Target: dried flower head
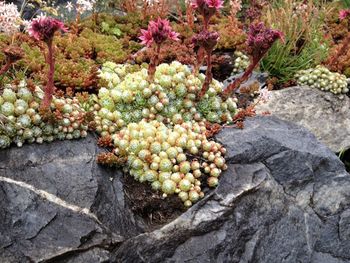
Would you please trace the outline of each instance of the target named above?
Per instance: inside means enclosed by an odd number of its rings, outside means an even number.
[[[67,30],[64,25],[64,23],[57,19],[50,17],[49,17],[42,16],[35,19],[33,19],[28,29],[29,34],[37,40],[41,40],[45,42],[48,42],[52,40],[55,33],[55,32],[59,31],[66,32]]]
[[[172,29],[168,20],[159,18],[155,21],[151,21],[148,26],[148,29],[146,30],[141,29],[141,31],[142,35],[138,38],[143,42],[141,43],[147,46],[151,46],[154,42],[158,45],[159,45],[169,38],[170,39],[177,41],[179,40],[178,37],[179,34],[174,31],[172,31]]]
[[[206,51],[206,52],[210,52],[213,50],[217,43],[219,39],[219,36],[218,32],[215,32],[203,31],[198,34],[194,36],[192,40],[195,45],[203,47]]]
[[[350,9],[345,9],[347,10],[341,10],[339,13],[339,19],[342,20],[349,16],[350,14]]]
[[[0,32],[4,32],[4,33],[9,35],[14,33],[18,31],[20,27],[21,17],[20,19],[20,14],[18,10],[16,5],[12,3],[8,4],[7,5],[4,1],[0,1]]]
[[[250,48],[252,52],[253,57],[259,57],[267,51],[277,39],[282,39],[280,40],[284,41],[283,33],[277,30],[272,29],[265,27],[264,23],[261,22],[256,24],[252,24],[249,29],[248,38],[247,43]]]

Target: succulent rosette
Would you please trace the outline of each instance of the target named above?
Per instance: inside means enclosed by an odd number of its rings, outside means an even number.
[[[221,144],[208,140],[205,135],[206,128],[203,122],[188,122],[175,125],[171,128],[156,120],[148,122],[144,121],[136,123],[131,123],[113,136],[115,148],[114,152],[119,158],[127,157],[127,163],[126,169],[133,178],[140,182],[148,182],[154,190],[162,192],[164,197],[177,194],[187,208],[204,196],[202,189],[202,185],[206,182],[209,187],[214,187],[218,184],[218,180],[223,170],[227,169],[224,157],[226,150]],[[188,154],[193,155],[197,155],[201,158],[192,158]]]
[[[308,69],[306,70],[302,70],[297,73],[295,77],[299,85],[305,85],[309,86],[313,88],[317,88],[323,91],[327,91],[337,95],[342,94],[348,93],[349,91],[347,79],[345,75],[335,72],[331,72],[330,70],[323,66],[320,65],[315,68]]]
[[[44,121],[39,112],[39,105],[44,92],[37,86],[35,92],[30,91],[27,86],[25,81],[21,81],[19,85],[15,86],[7,86],[0,97],[0,149],[7,148],[13,143],[20,147],[25,143],[37,143],[50,142],[54,140],[72,139],[76,139],[87,136],[87,132],[88,128],[86,119],[86,112],[81,108],[79,103],[76,98],[71,99],[67,98],[63,99],[54,97],[50,107],[54,114],[54,121]]]
[[[95,99],[96,103],[93,107],[95,114],[97,131],[103,136],[110,135],[121,129],[131,122],[137,122],[143,119],[148,120],[156,120],[170,124],[178,124],[193,120],[197,121],[206,120],[215,123],[230,123],[237,109],[236,100],[230,97],[228,100],[223,100],[219,97],[223,90],[223,84],[214,79],[204,96],[199,99],[199,92],[205,79],[205,75],[201,74],[197,76],[193,75],[189,67],[180,63],[175,61],[170,64],[162,64],[157,67],[153,82],[149,82],[147,71],[145,68],[138,71],[124,74],[130,66],[113,64],[109,62],[108,65],[102,67],[100,75],[103,78],[107,77],[108,84],[108,88],[101,88],[98,95]]]

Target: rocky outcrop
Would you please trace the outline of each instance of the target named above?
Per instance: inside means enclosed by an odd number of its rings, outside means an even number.
[[[350,148],[350,99],[344,95],[335,95],[329,92],[325,92],[315,88],[305,87],[291,87],[282,90],[272,91],[270,100],[265,104],[258,105],[256,108],[258,113],[267,111],[280,118],[303,126],[315,134],[318,139],[329,147],[333,152],[339,152]]]
[[[303,128],[273,117],[258,117],[246,120],[244,129],[225,128],[216,138],[226,146],[229,168],[223,175],[217,188],[206,193],[206,197],[175,219],[153,230],[147,230],[143,222],[133,214],[123,193],[122,184],[116,172],[98,167],[93,160],[97,149],[91,136],[86,140],[56,143],[40,146],[27,146],[22,149],[12,149],[0,152],[0,215],[1,219],[0,254],[1,262],[24,262],[28,261],[61,262],[261,262],[271,263],[290,262],[341,263],[350,262],[350,177],[337,157],[325,146],[319,143],[313,135]],[[37,188],[60,198],[64,205],[37,191]],[[27,188],[32,185],[35,189]]]
[[[43,145],[27,145],[22,148],[13,148],[1,151],[0,158],[0,262],[56,262],[76,254],[82,254],[83,262],[104,262],[100,259],[105,258],[108,250],[116,246],[126,239],[131,237],[141,232],[141,227],[137,223],[126,204],[120,179],[122,175],[120,172],[101,168],[96,163],[95,157],[98,150],[95,138],[90,135],[86,140],[57,142]],[[70,262],[82,262],[79,260]]]
[[[223,175],[217,188],[180,217],[158,230],[140,235],[124,242],[115,252],[115,260],[119,262],[276,262],[322,262],[326,263],[350,262],[350,237],[345,229],[349,228],[350,214],[350,175],[345,172],[343,165],[331,151],[317,142],[314,136],[302,128],[271,117],[261,117],[247,120],[244,130],[226,129],[218,135],[218,140],[225,144],[228,150],[229,169]]]

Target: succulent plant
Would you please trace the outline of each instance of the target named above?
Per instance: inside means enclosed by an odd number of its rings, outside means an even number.
[[[328,91],[334,94],[341,94],[348,93],[349,91],[347,80],[346,76],[339,73],[333,72],[323,66],[320,65],[315,68],[308,69],[306,70],[302,70],[297,73],[295,77],[299,85],[307,85],[314,88],[317,88],[323,91]]]
[[[232,74],[234,75],[237,74],[244,72],[248,67],[250,63],[250,61],[249,57],[240,51],[235,51],[234,54],[235,60],[234,58],[233,65],[234,66]]]
[[[57,139],[75,139],[86,136],[88,128],[85,118],[86,112],[81,108],[77,98],[57,98],[53,97],[50,107],[53,112],[53,121],[45,121],[39,112],[39,108],[40,102],[43,96],[43,92],[38,86],[33,94],[27,87],[25,81],[21,81],[18,86],[8,86],[0,97],[0,149],[9,147],[12,142],[16,144],[19,148],[26,142],[30,143],[37,142],[37,143],[50,142]]]
[[[126,73],[130,67],[129,65],[118,65],[110,62],[103,66],[99,76],[107,82],[108,88],[101,88],[97,97],[95,98],[96,104],[92,107],[95,112],[95,119],[97,131],[103,136],[109,135],[124,127],[129,123],[134,122],[138,122],[143,119],[150,120],[156,120],[167,123],[174,124],[195,120],[198,121],[206,120],[216,123],[230,123],[236,111],[237,107],[235,99],[230,98],[224,101],[219,96],[223,88],[223,84],[215,80],[213,81],[205,95],[198,101],[198,94],[201,89],[205,76],[203,74],[196,76],[192,74],[190,68],[178,62],[174,62],[170,64],[162,64],[157,67],[154,78],[154,82],[149,83],[146,67],[131,73]]]
[[[137,123],[131,123],[112,136],[115,145],[114,154],[119,158],[127,157],[127,164],[126,168],[131,176],[136,180],[140,182],[148,182],[154,190],[158,190],[162,192],[164,197],[175,194],[183,201],[185,206],[189,207],[204,196],[201,186],[205,178],[210,187],[215,187],[218,182],[218,178],[227,167],[225,163],[224,155],[226,151],[224,147],[218,143],[208,140],[204,134],[206,130],[204,123],[195,121],[177,124],[170,128],[161,122],[154,120],[148,122],[144,120]]]

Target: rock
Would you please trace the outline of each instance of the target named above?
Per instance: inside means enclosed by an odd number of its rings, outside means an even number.
[[[324,92],[315,88],[305,87],[292,87],[271,92],[271,99],[265,104],[261,104],[256,107],[258,113],[267,111],[280,118],[303,126],[311,131],[321,142],[325,144],[334,152],[339,152],[350,148],[350,99],[346,96],[333,95],[331,92]]]
[[[236,93],[240,93],[240,89],[251,85],[258,82],[260,89],[266,86],[266,82],[268,75],[267,73],[253,72],[247,81],[242,84],[235,92]],[[230,84],[237,78],[242,76],[243,74],[244,73],[240,73],[227,78],[224,82],[223,80],[224,88],[224,89]]]
[[[173,220],[161,226],[150,228],[130,210],[129,202],[124,195],[120,172],[95,165],[95,156],[98,148],[92,135],[85,140],[57,142],[50,144],[25,146],[1,151],[0,164],[0,262],[57,262],[62,263],[89,262],[222,262],[293,263],[297,262],[338,263],[350,262],[350,176],[337,156],[317,141],[315,137],[304,128],[277,118],[264,116],[247,119],[244,129],[225,128],[216,138],[227,147],[228,170],[224,172],[216,189],[208,191],[203,199]]]
[[[105,169],[96,164],[96,154],[98,150],[95,138],[91,135],[85,140],[56,142],[42,145],[26,145],[22,148],[13,148],[1,151],[0,158],[0,222],[0,262],[39,262],[43,261],[66,262],[104,262],[109,254],[108,249],[113,248],[125,239],[140,233],[141,228],[128,207],[124,198],[123,186],[120,180],[121,172]],[[69,256],[73,256],[72,261],[68,260]],[[114,180],[110,181],[113,176]]]
[[[141,234],[123,242],[121,246],[115,249],[113,262],[262,262],[270,263],[291,262],[308,262],[327,263],[350,262],[350,241],[347,229],[350,221],[350,177],[337,157],[328,148],[317,142],[316,138],[305,129],[273,117],[256,117],[245,122],[245,130],[226,128],[217,137],[228,149],[227,157],[230,168],[223,174],[218,187],[210,193],[202,200],[172,222],[152,232]]]

